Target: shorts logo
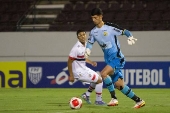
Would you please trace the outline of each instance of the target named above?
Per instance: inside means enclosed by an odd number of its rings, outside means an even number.
[[[29,67],[28,70],[28,75],[31,82],[35,85],[39,83],[42,77],[42,67]]]

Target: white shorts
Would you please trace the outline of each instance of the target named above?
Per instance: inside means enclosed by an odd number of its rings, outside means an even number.
[[[83,82],[87,82],[91,83],[92,82],[96,83],[98,80],[100,76],[100,75],[96,73],[96,72],[91,69],[87,67],[83,68],[78,68],[75,70],[74,70],[73,74],[74,72],[74,78]]]

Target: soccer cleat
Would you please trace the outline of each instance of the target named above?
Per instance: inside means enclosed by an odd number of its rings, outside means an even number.
[[[95,101],[95,104],[98,105],[105,105],[107,104],[103,101]]]
[[[90,102],[89,96],[86,95],[86,93],[84,93],[80,96],[82,97],[85,102],[86,100],[86,103],[91,104],[91,100]]]
[[[145,101],[143,100],[139,101],[141,102],[137,102],[133,108],[136,108],[137,109],[142,107],[145,106]]]
[[[106,106],[118,106],[118,100],[113,98],[112,98],[110,102],[106,104],[108,105]]]

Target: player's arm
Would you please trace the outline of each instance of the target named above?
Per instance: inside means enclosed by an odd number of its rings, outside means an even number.
[[[69,56],[67,63],[69,74],[69,78],[70,76],[69,80],[70,82],[74,82],[74,77],[72,69],[72,64],[74,60],[75,59]]]
[[[129,45],[135,44],[135,40],[136,41],[138,40],[135,38],[133,38],[132,34],[129,30],[122,28],[115,24],[111,23],[107,23],[109,22],[105,23],[105,24],[113,27],[114,33],[114,34],[119,35],[124,35],[128,37],[128,41],[127,39]]]
[[[120,27],[119,26],[115,24],[114,26],[113,24],[114,27],[122,31],[122,35],[124,35],[128,37],[128,41],[127,39],[129,45],[132,45],[136,43],[134,42],[138,40],[137,39],[133,37],[132,33],[128,30]]]
[[[91,52],[91,51],[93,44],[92,44],[88,42],[87,43],[85,51],[85,58],[88,58],[90,56]]]
[[[115,31],[114,34],[119,35],[126,35],[127,37],[131,37],[132,35],[133,34],[129,31],[121,27],[116,24],[111,23],[107,22],[105,24],[109,26],[110,26],[114,27],[112,29]]]
[[[91,61],[90,59],[86,58],[86,62],[90,64],[95,67],[97,66],[97,62]]]
[[[90,56],[92,47],[93,47],[93,42],[94,44],[95,40],[93,36],[92,31],[91,31],[89,35],[88,41],[86,45],[85,56],[85,58],[88,58]]]
[[[136,43],[134,42],[138,40],[137,39],[133,37],[131,32],[128,30],[124,29],[123,34],[124,36],[125,34],[128,38],[128,40],[127,40],[129,45],[132,45]]]

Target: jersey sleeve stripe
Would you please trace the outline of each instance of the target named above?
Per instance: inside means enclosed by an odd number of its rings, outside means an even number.
[[[124,28],[120,27],[116,24],[111,23],[107,22],[105,24],[109,26],[115,27],[116,28],[120,30],[122,30],[122,36],[124,33],[125,28],[124,30]]]
[[[69,56],[69,59],[74,60],[76,60],[76,58]]]

